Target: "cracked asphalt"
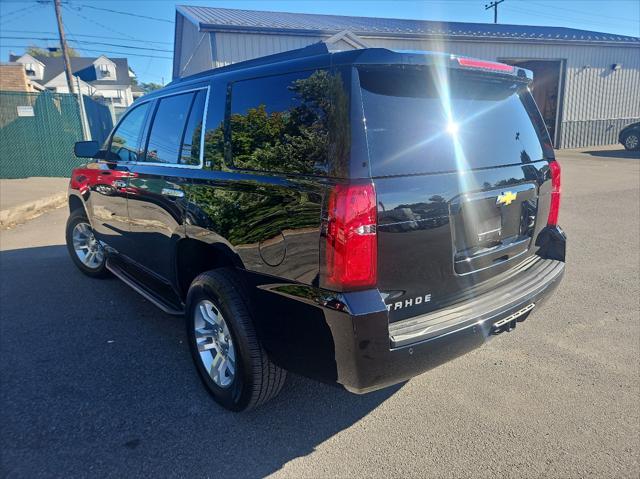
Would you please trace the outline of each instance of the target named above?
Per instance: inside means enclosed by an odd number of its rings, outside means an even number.
[[[554,296],[514,331],[497,337],[480,349],[396,387],[359,397],[291,374],[281,394],[272,402],[247,414],[233,414],[219,408],[203,389],[191,364],[181,319],[165,315],[118,280],[92,280],[79,273],[68,258],[63,233],[67,212],[64,207],[0,234],[0,477],[8,477],[263,477],[586,477],[640,477],[640,433],[640,159],[620,150],[594,149],[590,152],[560,151],[564,188],[560,221],[569,236],[567,275]]]

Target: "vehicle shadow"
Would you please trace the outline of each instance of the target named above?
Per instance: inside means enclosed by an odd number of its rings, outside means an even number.
[[[290,461],[311,454],[317,446],[358,422],[399,390],[401,385],[361,396],[292,375],[279,396],[259,409],[241,414],[230,413],[216,405],[200,383],[190,360],[182,318],[165,315],[120,281],[88,279],[75,269],[62,245],[0,252],[0,347],[2,445],[3,469],[10,475],[34,477],[57,475],[169,476],[226,477],[261,477],[277,471]]]
[[[606,158],[623,159],[640,159],[640,151],[633,151],[621,149],[615,150],[602,150],[584,151],[584,153],[593,156]]]

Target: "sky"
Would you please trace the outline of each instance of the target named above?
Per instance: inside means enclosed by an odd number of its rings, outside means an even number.
[[[140,82],[168,83],[171,79],[175,8],[175,4],[292,12],[470,22],[493,22],[493,10],[484,10],[489,0],[359,1],[338,0],[330,1],[298,0],[283,1],[273,0],[254,1],[228,0],[219,1],[185,0],[63,0],[63,21],[69,45],[75,48],[81,56],[97,57],[101,54],[113,57],[127,57]],[[498,6],[498,23],[566,27],[640,37],[640,0],[506,0]],[[0,61],[8,61],[9,53],[22,54],[27,45],[57,46],[57,28],[52,0],[0,0]]]

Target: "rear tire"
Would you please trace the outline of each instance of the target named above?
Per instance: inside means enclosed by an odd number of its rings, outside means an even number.
[[[66,242],[68,250],[72,260],[78,269],[88,276],[95,278],[102,278],[109,277],[110,273],[106,268],[106,253],[103,247],[94,237],[92,227],[83,209],[75,209],[71,213],[67,221],[66,228]]]
[[[631,132],[624,137],[623,141],[623,145],[625,149],[631,151],[635,151],[640,149],[640,134],[633,132]]]
[[[201,274],[192,283],[187,296],[187,309],[186,322],[188,339],[191,353],[200,377],[213,397],[221,406],[233,411],[242,411],[254,408],[270,400],[280,392],[286,379],[286,371],[275,365],[270,359],[258,340],[250,313],[251,309],[242,285],[233,269],[221,268]]]

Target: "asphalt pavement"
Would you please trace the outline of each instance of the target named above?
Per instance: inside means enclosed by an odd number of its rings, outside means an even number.
[[[182,319],[165,315],[117,279],[91,280],[74,269],[64,245],[65,208],[56,210],[0,234],[0,477],[90,477],[175,476],[223,478],[268,476],[281,477],[640,477],[640,244],[640,160],[624,153],[595,149],[589,153],[558,152],[564,173],[561,221],[569,237],[566,278],[552,298],[511,333],[502,334],[482,348],[401,385],[361,397],[290,374],[282,394],[260,409],[238,415],[219,408],[204,390],[190,361]]]

